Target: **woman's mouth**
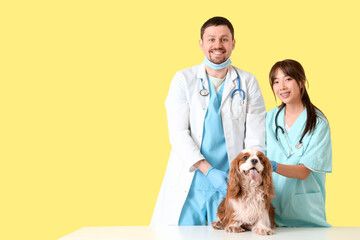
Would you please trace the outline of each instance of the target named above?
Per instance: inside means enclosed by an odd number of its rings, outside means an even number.
[[[288,97],[290,93],[291,92],[288,92],[280,94],[281,97]]]

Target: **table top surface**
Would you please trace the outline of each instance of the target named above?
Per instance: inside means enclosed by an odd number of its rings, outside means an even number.
[[[161,227],[139,226],[124,226],[120,227],[84,227],[58,240],[118,240],[122,239],[127,240],[179,240],[199,240],[203,239],[210,240],[239,240],[244,239],[265,240],[269,239],[274,240],[307,240],[311,239],[318,240],[337,240],[341,239],[352,240],[360,240],[360,227],[342,227],[320,228],[275,228],[275,235],[265,236],[257,235],[249,231],[241,233],[227,233],[222,230],[215,230],[209,226],[177,226]]]

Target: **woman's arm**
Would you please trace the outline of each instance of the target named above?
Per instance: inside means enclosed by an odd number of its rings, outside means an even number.
[[[302,180],[304,180],[308,177],[311,172],[311,170],[301,164],[299,165],[287,165],[278,163],[278,167],[276,171],[275,172],[283,176],[290,178],[294,178]]]

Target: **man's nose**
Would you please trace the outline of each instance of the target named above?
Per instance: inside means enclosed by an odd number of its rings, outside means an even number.
[[[216,40],[215,42],[215,46],[218,48],[221,48],[223,43],[221,40]]]

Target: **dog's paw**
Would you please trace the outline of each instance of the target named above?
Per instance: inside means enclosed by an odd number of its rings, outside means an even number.
[[[225,228],[225,231],[229,233],[236,233],[245,232],[245,229],[244,229],[239,226],[229,226]]]
[[[219,230],[223,230],[224,228],[224,227],[223,223],[219,220],[216,221],[211,223],[211,226],[215,229]]]
[[[252,229],[253,232],[259,235],[273,235],[275,233],[272,229],[268,228],[256,227]]]

